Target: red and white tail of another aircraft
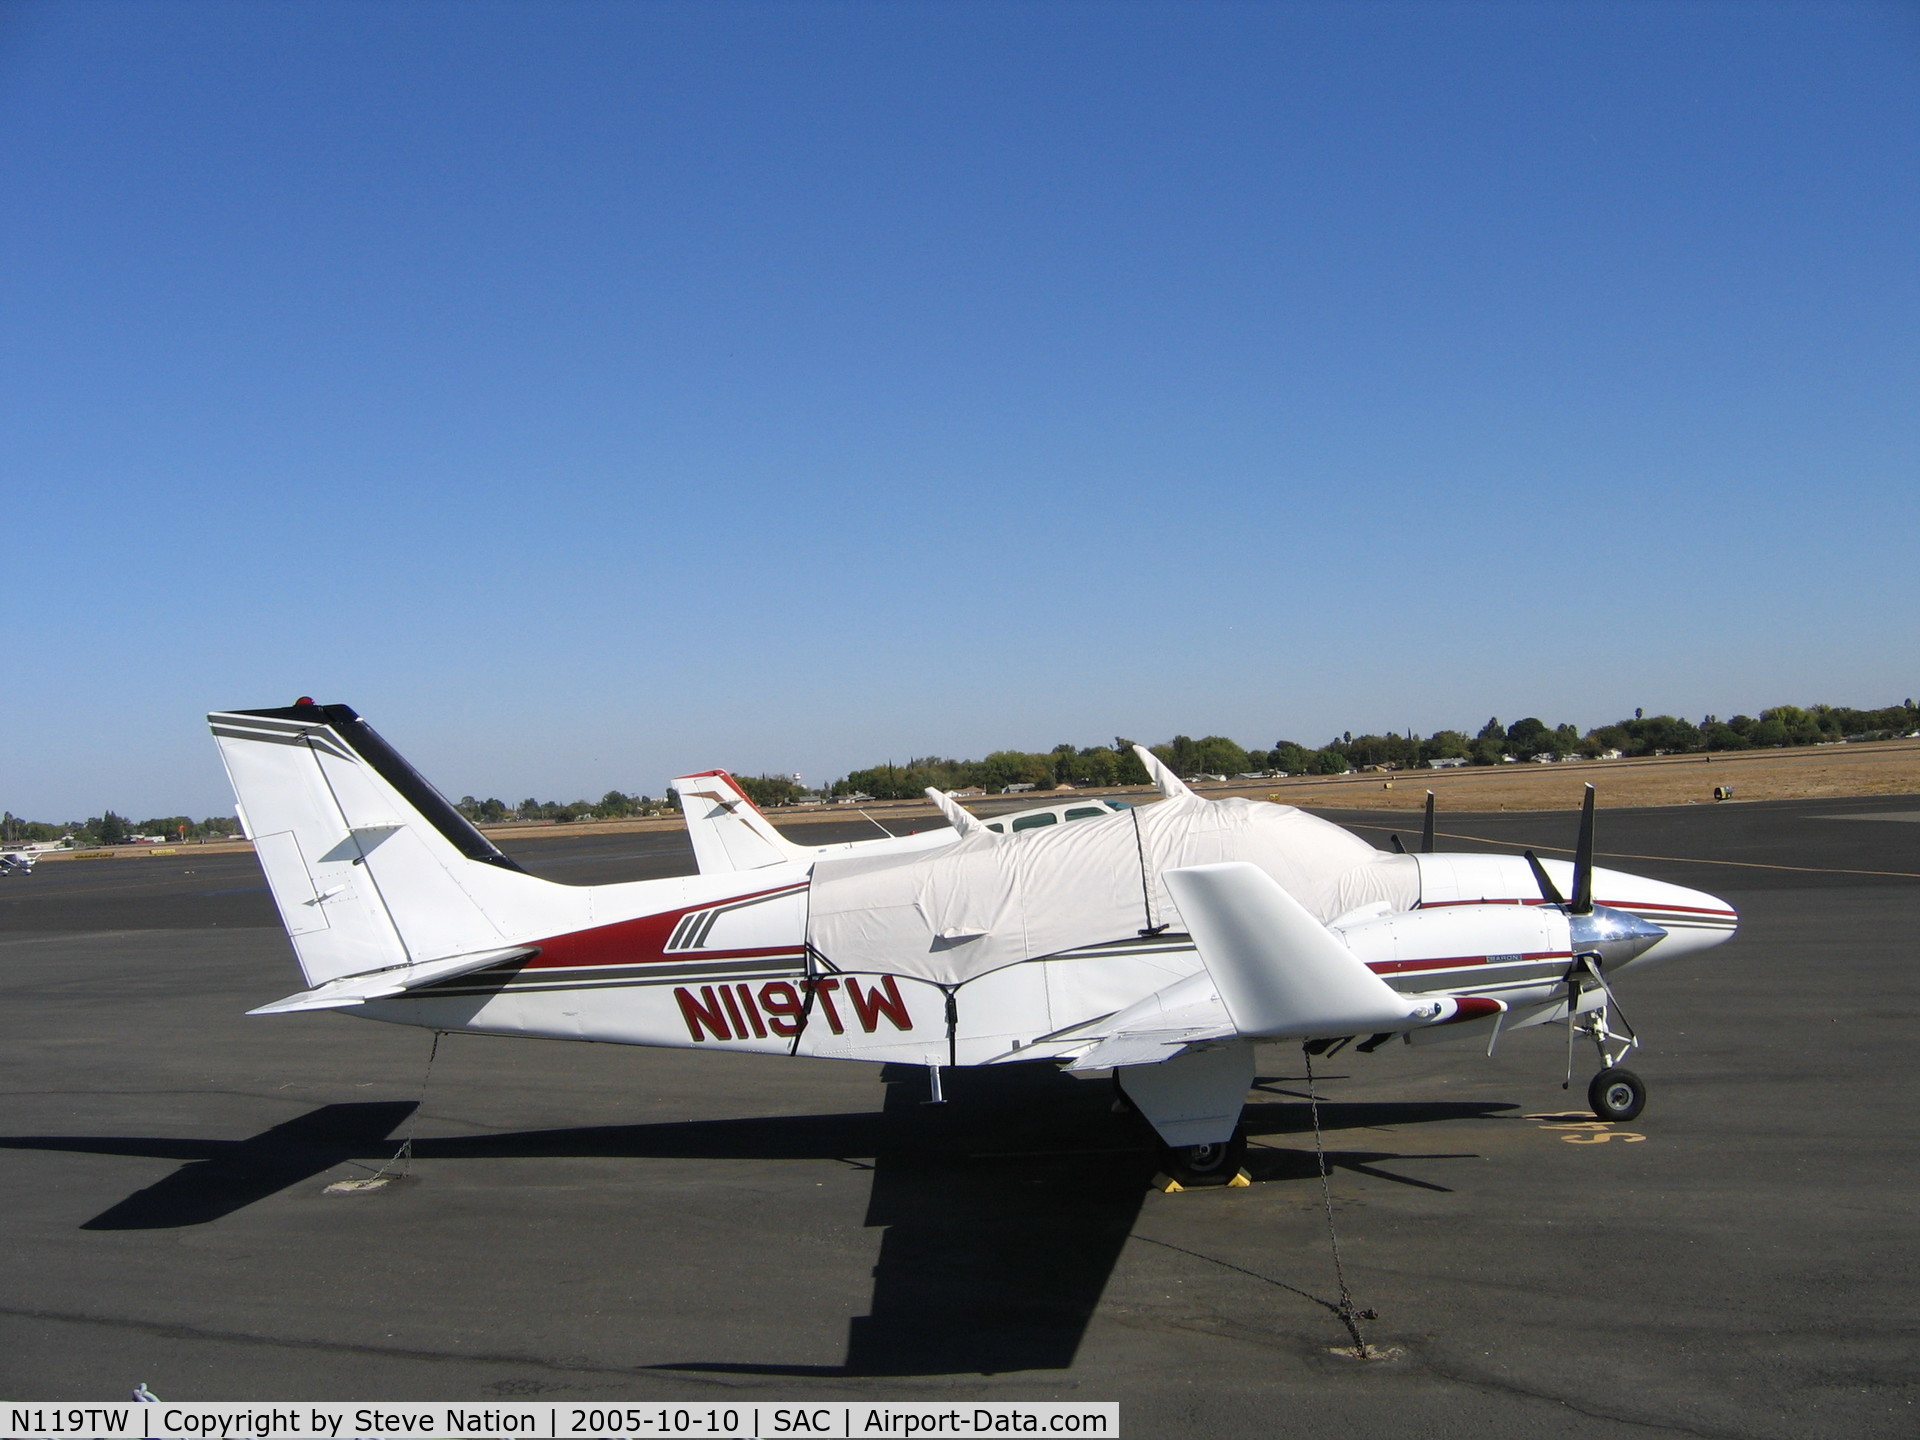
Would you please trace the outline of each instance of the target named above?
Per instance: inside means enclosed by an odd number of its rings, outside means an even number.
[[[811,847],[799,845],[779,833],[726,770],[715,770],[677,778],[669,786],[678,795],[700,873],[715,874],[755,870],[786,863],[807,863],[827,856],[901,854],[942,847],[958,839],[967,822],[979,823],[960,810],[963,820],[954,828]],[[937,791],[928,792],[949,816],[958,808]]]
[[[1285,805],[1198,798],[1142,751],[1165,798],[1152,806],[1025,832],[993,833],[941,795],[956,829],[835,847],[798,847],[769,824],[722,771],[677,780],[701,873],[614,885],[572,886],[532,877],[500,852],[347,706],[305,704],[209,716],[241,810],[305,978],[306,989],[252,1013],[332,1009],[431,1029],[927,1065],[937,1094],[941,1068],[1040,1060],[1080,1071],[1109,1069],[1161,1138],[1170,1172],[1187,1181],[1225,1178],[1236,1170],[1256,1039],[1296,1039],[1318,1052],[1564,1023],[1593,1040],[1603,1064],[1588,1097],[1610,1119],[1638,1114],[1645,1087],[1618,1063],[1636,1042],[1618,1020],[1612,985],[1622,973],[1722,944],[1738,923],[1730,906],[1705,893],[1593,866],[1590,801],[1575,864],[1482,854],[1384,854],[1341,828]]]

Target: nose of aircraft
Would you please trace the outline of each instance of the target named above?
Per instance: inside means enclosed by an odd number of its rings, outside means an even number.
[[[1634,917],[1665,932],[1631,962],[1637,966],[1680,958],[1705,951],[1725,942],[1738,930],[1738,914],[1725,900],[1705,892],[1661,882],[1637,880],[1632,903],[1618,907],[1630,911]]]

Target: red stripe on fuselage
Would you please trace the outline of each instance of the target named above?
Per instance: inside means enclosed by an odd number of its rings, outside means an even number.
[[[1489,956],[1483,955],[1425,958],[1412,960],[1368,963],[1368,969],[1377,974],[1403,974],[1417,971],[1453,969],[1492,963],[1522,963],[1556,959],[1571,959],[1571,952],[1532,952],[1510,955]]]
[[[806,887],[787,885],[648,915],[531,942],[541,953],[526,962],[525,969],[641,964],[660,961],[702,958],[755,958],[790,955],[801,945],[801,936],[786,945],[721,951],[687,950],[668,953],[664,947],[681,919],[688,914],[788,893]]]

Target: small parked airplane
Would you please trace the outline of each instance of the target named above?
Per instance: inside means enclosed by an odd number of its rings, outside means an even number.
[[[723,873],[761,868],[779,863],[861,855],[902,854],[942,848],[978,831],[1008,833],[1089,818],[1101,818],[1130,808],[1126,801],[1084,799],[1028,808],[981,821],[935,788],[924,792],[948,823],[946,828],[810,847],[799,845],[778,832],[727,771],[717,770],[676,778],[668,787],[678,795],[700,873]]]
[[[700,873],[715,874],[753,870],[784,863],[804,863],[833,856],[911,853],[946,846],[959,837],[954,829],[935,829],[911,834],[809,847],[792,842],[770,823],[727,771],[715,770],[676,778],[669,787],[679,798]]]
[[[31,874],[38,854],[28,851],[9,851],[0,854],[0,878],[16,874]]]
[[[1197,797],[1145,750],[1138,753],[1164,798],[1158,803],[1021,831],[994,831],[934,791],[954,831],[811,849],[788,842],[730,785],[714,783],[708,798],[752,845],[704,815],[691,821],[701,874],[609,885],[573,886],[532,877],[488,841],[348,706],[294,705],[209,715],[240,809],[309,987],[252,1014],[328,1009],[443,1030],[926,1065],[936,1100],[943,1068],[1043,1061],[1078,1071],[1108,1070],[1160,1138],[1167,1172],[1182,1183],[1222,1182],[1237,1173],[1245,1142],[1238,1120],[1254,1074],[1254,1040],[1296,1039],[1314,1053],[1453,1037],[1496,1040],[1501,1030],[1564,1022],[1592,1042],[1602,1065],[1587,1094],[1601,1118],[1631,1120],[1645,1104],[1645,1085],[1619,1063],[1637,1043],[1612,997],[1618,975],[1724,943],[1738,917],[1713,895],[1593,866],[1593,791],[1587,793],[1575,863],[1431,850],[1393,855],[1292,806]]]

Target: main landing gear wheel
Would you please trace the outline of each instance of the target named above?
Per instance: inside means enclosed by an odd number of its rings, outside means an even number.
[[[1225,1184],[1238,1174],[1246,1156],[1247,1136],[1237,1128],[1231,1138],[1225,1141],[1189,1146],[1161,1146],[1161,1163],[1167,1175],[1184,1187]]]
[[[1633,1071],[1613,1065],[1600,1071],[1589,1084],[1588,1095],[1590,1107],[1597,1118],[1603,1121],[1622,1122],[1632,1121],[1642,1113],[1647,1099],[1646,1085]]]

